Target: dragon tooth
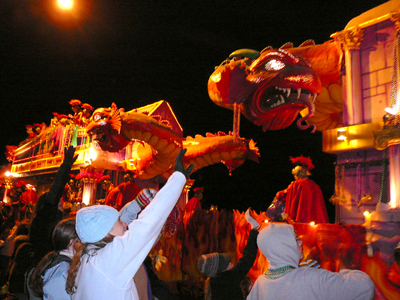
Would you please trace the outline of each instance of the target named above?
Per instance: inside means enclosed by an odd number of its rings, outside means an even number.
[[[298,93],[297,99],[299,99],[301,94],[301,88],[297,89],[297,95]]]
[[[280,96],[281,102],[278,104],[284,104],[285,102],[284,98],[281,94]]]
[[[287,97],[289,97],[291,92],[291,90],[289,87],[287,90]]]
[[[314,94],[313,101],[314,102],[317,96],[317,94]]]

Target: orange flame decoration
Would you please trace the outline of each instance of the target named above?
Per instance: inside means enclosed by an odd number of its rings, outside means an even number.
[[[232,258],[232,262],[236,263],[241,256],[249,234],[250,226],[245,220],[244,213],[237,211],[230,212],[223,210],[205,211],[207,210],[198,209],[193,212],[185,213],[177,234],[170,238],[162,238],[152,251],[152,255],[156,255],[161,248],[168,260],[168,264],[163,264],[161,270],[156,272],[160,278],[168,282],[182,280],[186,282],[197,283],[205,280],[204,276],[197,270],[197,260],[200,255],[213,252],[228,252]],[[379,251],[372,257],[367,256],[365,240],[366,230],[363,225],[318,224],[313,226],[303,223],[294,223],[295,230],[303,242],[303,250],[305,258],[316,259],[324,269],[336,272],[342,269],[356,269],[366,272],[374,282],[376,287],[375,294],[375,299],[397,299],[400,292],[400,266],[394,261],[393,257],[389,260],[383,260]],[[268,267],[268,260],[259,252],[253,266],[248,275],[254,283],[259,275],[263,274]],[[265,217],[263,213],[257,214],[253,212],[253,215],[262,226],[269,226],[264,223]]]
[[[235,210],[234,212],[235,232],[237,248],[237,259],[239,260],[243,255],[243,250],[246,245],[249,234],[250,229],[250,225],[245,219],[244,213],[240,213],[239,211]],[[266,271],[268,267],[268,262],[265,257],[259,250],[254,264],[248,275],[253,283],[257,278],[258,276]],[[260,213],[260,215],[252,214],[261,225],[266,217]]]
[[[361,270],[367,273],[375,283],[375,299],[381,299],[394,300],[399,298],[400,290],[400,285],[396,285],[395,283],[390,281],[388,277],[388,272],[389,268],[381,258],[380,254],[378,252],[373,258],[369,258],[366,256],[363,257],[363,266]],[[400,277],[399,269],[397,267],[397,274],[394,276],[397,280],[397,284]],[[394,262],[392,266],[398,265]]]

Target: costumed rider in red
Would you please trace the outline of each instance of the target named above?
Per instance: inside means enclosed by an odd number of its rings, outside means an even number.
[[[100,183],[102,187],[102,188],[105,192],[104,198],[96,200],[96,203],[99,204],[105,204],[106,199],[112,190],[116,188],[115,187],[110,179],[110,177],[109,175],[105,175],[98,179],[97,183]],[[113,205],[108,205],[111,206],[115,206]]]
[[[81,107],[83,109],[82,111],[82,115],[81,122],[83,127],[85,127],[90,123],[90,119],[92,115],[93,111],[93,107],[87,103],[83,103]]]
[[[82,124],[82,117],[83,115],[81,106],[82,104],[80,100],[76,99],[72,99],[69,103],[71,106],[71,108],[74,113],[74,115],[69,114],[69,116],[73,121],[73,123],[79,126],[83,125]]]
[[[279,191],[276,195],[277,199],[285,203],[285,214],[291,219],[296,222],[302,222],[307,223],[311,222],[320,223],[329,223],[327,212],[322,192],[320,188],[313,180],[309,179],[310,173],[309,171],[314,168],[311,159],[308,157],[299,156],[301,157],[291,158],[290,159],[296,166],[292,169],[292,173],[295,179],[285,190]]]
[[[127,173],[124,177],[124,182],[120,184],[115,188],[109,192],[105,199],[105,204],[113,207],[120,211],[124,205],[133,200],[137,196],[141,189],[134,181],[133,173]]]
[[[198,187],[193,190],[194,192],[194,197],[191,198],[186,205],[185,208],[186,211],[196,210],[197,208],[201,208],[201,201],[203,197],[203,193],[204,189],[203,187]]]

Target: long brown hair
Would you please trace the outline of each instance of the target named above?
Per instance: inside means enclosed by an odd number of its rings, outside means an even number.
[[[108,233],[103,239],[97,242],[93,243],[77,243],[77,249],[73,260],[70,268],[68,272],[68,276],[66,284],[66,289],[67,293],[71,295],[75,293],[77,287],[75,283],[76,276],[79,270],[81,263],[81,258],[87,253],[89,257],[97,255],[97,251],[105,247],[108,243],[113,242],[114,236]]]
[[[55,260],[59,256],[59,252],[63,250],[67,249],[70,244],[71,240],[79,239],[75,230],[75,218],[69,218],[61,221],[57,224],[53,231],[52,238],[54,250],[43,257],[36,267],[32,275],[29,279],[29,284],[36,296],[41,297],[43,296],[43,277],[45,273],[49,267]]]

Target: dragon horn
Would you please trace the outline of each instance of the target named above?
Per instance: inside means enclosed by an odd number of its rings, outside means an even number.
[[[111,108],[111,118],[110,123],[112,128],[114,129],[119,133],[120,133],[121,127],[121,117],[120,115],[121,109],[118,109],[115,103],[112,103]]]
[[[229,55],[230,60],[231,59],[235,57],[244,57],[252,59],[255,59],[259,57],[260,53],[259,51],[251,49],[240,49],[233,52]]]
[[[280,47],[280,49],[284,49],[293,48],[293,43],[289,42],[286,43]]]
[[[311,46],[315,45],[315,41],[311,39],[309,39],[305,41],[298,47],[302,47]]]
[[[261,53],[268,50],[272,50],[274,48],[272,46],[268,46],[264,48],[261,52]]]

